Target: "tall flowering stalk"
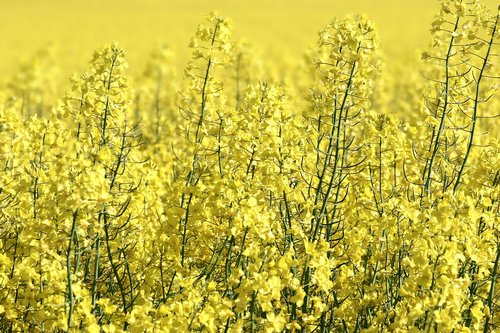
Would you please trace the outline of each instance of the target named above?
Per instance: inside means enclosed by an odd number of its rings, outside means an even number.
[[[220,154],[216,155],[206,146],[208,135],[214,128],[219,131],[221,124],[217,111],[223,101],[221,94],[223,87],[223,82],[214,73],[218,68],[223,66],[229,59],[228,54],[231,45],[229,41],[232,25],[230,21],[215,14],[211,14],[207,19],[207,24],[200,25],[191,43],[193,50],[193,58],[185,71],[189,86],[189,94],[183,96],[183,100],[180,107],[181,114],[185,120],[181,126],[181,135],[186,141],[184,156],[186,165],[180,170],[183,187],[178,205],[181,213],[179,217],[179,230],[181,239],[180,258],[180,265],[183,269],[187,260],[186,251],[190,237],[188,233],[190,229],[189,222],[194,209],[193,201],[196,201],[195,189],[207,170],[218,165],[220,175],[222,176]],[[214,161],[213,156],[217,156]]]
[[[363,17],[349,17],[343,20],[334,20],[319,34],[320,38],[318,44],[319,48],[315,62],[319,78],[318,87],[312,90],[311,101],[312,107],[309,114],[311,121],[309,132],[315,134],[308,137],[310,154],[306,160],[303,177],[308,187],[306,194],[310,201],[311,222],[306,234],[311,247],[328,245],[332,248],[342,241],[345,228],[349,228],[346,218],[347,208],[345,204],[349,191],[349,175],[357,173],[365,159],[362,148],[362,141],[356,130],[356,125],[365,117],[365,113],[370,109],[370,98],[373,84],[379,70],[380,65],[377,54],[378,43],[372,22]],[[307,258],[304,265],[301,281],[305,294],[301,309],[303,315],[312,311],[310,301],[330,289],[332,285],[315,286],[310,283],[314,280],[318,281],[323,274],[331,274],[315,263],[314,252],[309,252],[306,247]],[[337,302],[330,307],[325,304],[320,314],[319,327],[324,327],[326,321],[335,316],[333,309],[341,304]],[[333,262],[329,261],[327,266],[334,272]]]
[[[498,14],[493,18],[479,1],[470,2],[454,0],[441,3],[441,10],[432,25],[432,32],[434,36],[434,43],[431,51],[423,53],[422,58],[429,63],[427,76],[429,83],[423,108],[430,134],[430,141],[424,152],[415,150],[416,156],[425,163],[422,173],[422,186],[421,197],[427,196],[436,191],[445,191],[451,188],[455,193],[464,179],[466,169],[477,132],[477,122],[486,115],[481,115],[480,106],[492,97],[491,87],[494,87],[496,78],[492,77],[492,69],[497,55],[494,51],[498,37]]]

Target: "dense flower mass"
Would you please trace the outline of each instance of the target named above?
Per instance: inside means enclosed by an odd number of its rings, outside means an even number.
[[[250,43],[232,39],[232,21],[213,13],[199,26],[190,44],[192,55],[181,80],[176,77],[170,48],[160,45],[151,55],[141,76],[129,79],[124,50],[114,43],[96,51],[84,73],[71,78],[67,92],[60,95],[51,79],[56,70],[50,48],[35,55],[0,91],[0,332],[455,332],[495,332],[500,330],[500,204],[499,77],[499,18],[477,0],[444,0],[432,26],[433,45],[422,54],[422,77],[411,77],[412,85],[398,84],[398,78],[387,78],[375,24],[362,15],[333,20],[319,32],[317,46],[307,52],[308,69],[293,69],[278,79],[268,74]],[[48,102],[59,95],[59,103]]]

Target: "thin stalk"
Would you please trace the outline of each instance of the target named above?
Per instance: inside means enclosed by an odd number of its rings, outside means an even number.
[[[78,209],[76,209],[73,214],[73,220],[72,225],[67,252],[67,263],[66,267],[67,269],[68,291],[68,297],[69,307],[67,323],[67,332],[70,332],[71,328],[72,316],[73,314],[75,301],[74,296],[72,285],[71,261],[71,251],[76,232],[76,225],[78,214]]]
[[[456,182],[453,189],[454,194],[458,190],[468,158],[469,158],[471,149],[473,145],[473,141],[474,137],[477,120],[477,115],[479,102],[480,86],[481,81],[483,77],[484,71],[488,62],[489,57],[495,36],[498,22],[499,15],[497,12],[495,23],[492,31],[491,36],[486,54],[478,77],[476,82],[475,91],[474,106],[472,118],[472,125],[468,140],[467,148],[465,154],[464,158],[460,167]]]
[[[452,34],[448,48],[447,55],[445,61],[445,80],[444,101],[443,110],[440,117],[440,121],[438,129],[435,140],[433,145],[432,154],[428,164],[427,175],[424,181],[424,190],[427,195],[431,194],[430,186],[431,188],[432,171],[435,159],[439,150],[441,140],[441,136],[444,130],[445,126],[446,115],[448,110],[449,98],[449,89],[450,73],[449,75],[451,53],[455,36]],[[460,16],[457,16],[453,32],[457,31],[459,24]]]

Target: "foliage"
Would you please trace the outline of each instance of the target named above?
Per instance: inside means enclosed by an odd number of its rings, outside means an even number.
[[[268,75],[250,43],[231,39],[232,21],[212,13],[198,28],[191,42],[192,56],[181,81],[176,78],[171,50],[161,44],[146,63],[144,73],[133,80],[127,76],[124,50],[114,43],[96,51],[85,73],[70,78],[71,86],[57,105],[46,104],[44,97],[56,93],[50,83],[57,71],[48,51],[38,54],[0,92],[0,332],[177,332],[181,331],[248,332],[494,332],[500,328],[500,300],[497,284],[500,278],[500,244],[499,215],[500,163],[498,126],[498,14],[492,14],[478,1],[444,0],[432,26],[433,46],[423,54],[423,76],[414,77],[399,96],[398,78],[386,76],[375,24],[361,15],[332,20],[319,34],[317,46],[308,52],[308,69],[276,80]]]

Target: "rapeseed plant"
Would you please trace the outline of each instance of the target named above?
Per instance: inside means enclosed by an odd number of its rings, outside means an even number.
[[[152,53],[139,78],[129,78],[124,50],[115,43],[96,50],[85,72],[70,79],[70,87],[57,104],[53,102],[54,67],[48,53],[41,53],[0,90],[0,332],[194,332],[496,332],[499,326],[500,231],[498,227],[500,175],[498,128],[494,122],[498,105],[498,13],[492,14],[478,1],[444,0],[432,27],[433,45],[423,54],[422,77],[409,76],[411,82],[396,88],[401,78],[388,77],[374,23],[362,15],[331,20],[319,34],[317,45],[307,52],[308,68],[282,77],[269,73],[251,43],[232,39],[232,21],[212,12],[198,28],[191,42],[192,55],[181,80],[177,77],[170,48],[161,45]]]

